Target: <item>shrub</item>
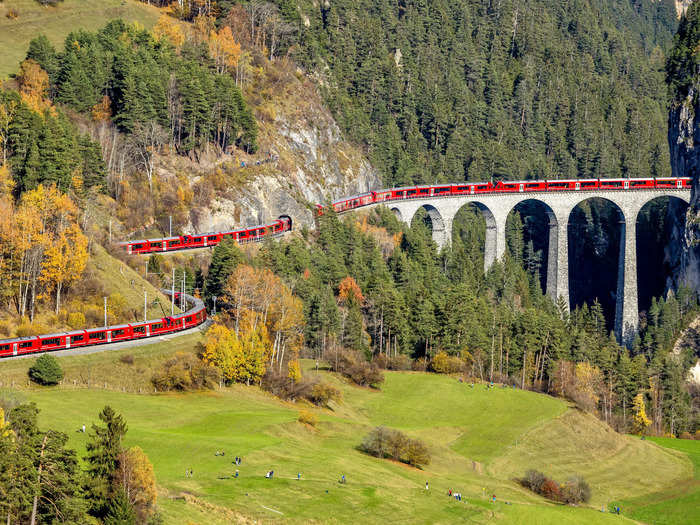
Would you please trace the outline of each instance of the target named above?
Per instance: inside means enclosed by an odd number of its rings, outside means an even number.
[[[162,391],[168,390],[185,391],[207,389],[213,389],[220,380],[221,376],[217,368],[198,359],[195,355],[189,353],[177,352],[173,358],[163,363],[161,370],[155,372],[151,379],[152,384],[158,389]]]
[[[300,410],[298,417],[298,421],[303,424],[309,425],[315,427],[318,423],[318,419],[316,415],[307,410]]]
[[[134,356],[131,354],[124,354],[120,356],[119,361],[124,364],[133,365],[134,361]]]
[[[327,407],[331,401],[340,402],[342,399],[342,393],[338,389],[327,383],[320,382],[313,385],[309,397],[310,401],[319,406]]]
[[[42,385],[56,385],[63,379],[64,374],[56,358],[48,354],[42,354],[28,370],[28,374],[31,380]]]
[[[521,482],[522,485],[534,492],[540,494],[543,485],[547,479],[543,473],[533,469],[529,469],[526,473],[525,477]]]
[[[553,501],[562,501],[562,496],[560,488],[558,484],[554,481],[545,477],[538,491],[534,491],[536,492],[544,497]]]
[[[680,439],[684,439],[689,440],[693,439],[693,435],[686,431],[683,431],[679,436]]]
[[[406,462],[413,466],[418,467],[430,464],[430,455],[426,445],[422,441],[415,439],[410,439],[407,446],[406,453]]]
[[[5,336],[10,336],[11,332],[11,323],[8,321],[2,321],[4,322],[0,322],[0,336],[7,337]]]
[[[86,328],[86,319],[84,314],[80,312],[73,312],[67,315],[67,324],[73,329]]]
[[[290,400],[294,400],[298,398],[309,399],[313,387],[313,383],[303,378],[299,381],[295,381],[286,374],[279,372],[279,370],[270,368],[265,373],[261,380],[261,387],[265,390],[282,399]]]
[[[384,380],[384,375],[376,364],[367,362],[359,352],[345,351],[340,351],[335,357],[331,359],[331,364],[334,371],[344,375],[360,386],[368,386],[374,388],[379,388],[379,386]]]
[[[586,503],[590,500],[591,494],[591,489],[587,482],[581,476],[574,476],[568,480],[565,484],[561,486],[561,493],[562,501],[569,504]]]
[[[528,470],[524,478],[519,480],[520,484],[534,492],[553,501],[563,502],[568,504],[587,503],[590,499],[591,495],[591,491],[590,487],[584,479],[578,475],[571,478],[565,484],[560,485],[555,481],[547,477],[541,472],[534,470]]]
[[[400,431],[379,426],[366,435],[360,447],[361,450],[373,456],[381,458],[389,458],[406,463],[418,467],[429,464],[430,460],[430,456],[427,447],[422,441],[415,439],[411,439]]]
[[[39,323],[30,323],[25,320],[16,328],[17,337],[25,337],[44,334],[48,333],[49,329],[45,326]]]
[[[463,361],[458,357],[448,355],[445,351],[440,351],[432,358],[430,365],[431,370],[437,373],[446,374],[457,373],[463,369]]]
[[[392,370],[402,371],[403,370],[410,370],[412,366],[412,362],[411,358],[402,354],[396,356],[389,359],[389,368]]]

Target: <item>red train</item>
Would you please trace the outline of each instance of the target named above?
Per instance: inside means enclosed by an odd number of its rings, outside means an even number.
[[[500,181],[496,183],[484,182],[405,187],[374,191],[335,201],[331,204],[336,212],[342,212],[373,204],[398,200],[484,194],[553,192],[560,191],[628,190],[663,189],[690,189],[692,179],[685,177],[675,178],[596,179],[548,180],[540,181]],[[323,214],[323,205],[317,205],[317,214]]]
[[[126,249],[128,254],[143,254],[215,246],[226,239],[232,239],[240,243],[255,242],[260,241],[268,237],[274,237],[292,229],[292,219],[288,216],[282,216],[272,223],[239,230],[191,235],[186,235],[164,238],[128,241],[119,244]]]
[[[204,304],[201,300],[189,295],[185,294],[185,299],[192,307],[183,313],[154,320],[61,333],[10,339],[0,340],[0,358],[13,356],[84,347],[115,342],[139,339],[181,331],[202,324],[207,318],[207,312]],[[179,299],[181,293],[176,293],[174,298]],[[170,291],[164,290],[169,295]]]

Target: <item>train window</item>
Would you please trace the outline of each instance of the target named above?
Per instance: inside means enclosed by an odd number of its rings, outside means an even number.
[[[9,344],[4,344],[6,345],[0,345],[0,351],[3,351],[11,349]]]
[[[170,246],[178,246],[180,243],[180,241],[170,241]]]
[[[60,338],[49,338],[51,339],[46,339],[42,340],[42,346],[56,345],[60,344]]]
[[[104,340],[105,338],[105,332],[97,332],[95,333],[88,334],[90,339]]]
[[[621,187],[623,184],[623,182],[621,181],[605,181],[604,184],[606,184],[608,186],[617,187]]]
[[[34,341],[28,341],[19,344],[19,348],[27,348],[32,346],[33,342]]]
[[[247,237],[247,233],[245,232],[240,232],[239,235],[240,238],[244,238]]]
[[[198,237],[193,239],[193,242],[202,242],[203,237]]]
[[[151,247],[157,248],[161,248],[162,247],[162,243],[160,242],[153,242],[152,244],[151,242]]]
[[[145,327],[143,326],[136,326],[138,327],[134,327],[133,330],[134,333],[138,333],[145,334]]]
[[[488,189],[488,185],[482,184],[484,185],[477,185],[476,188],[479,189]]]
[[[642,186],[646,186],[650,183],[647,181],[631,181],[631,186],[635,187]]]
[[[84,340],[84,335],[80,334],[82,335],[75,335],[70,337],[71,343],[73,343],[80,342]]]
[[[452,189],[448,187],[444,187],[442,188],[436,188],[434,191],[434,193],[441,193],[450,192],[451,190]]]
[[[132,244],[132,249],[136,250],[143,249],[144,245],[142,244],[134,244],[133,246]]]
[[[151,325],[151,327],[154,330],[162,329],[163,328],[163,324],[162,323],[158,323]]]
[[[594,181],[590,181],[588,182],[582,182],[581,185],[583,187],[594,187],[598,184]]]
[[[467,186],[458,186],[457,189],[459,191],[465,191],[469,189],[469,187]]]
[[[206,240],[211,241],[215,241],[219,238],[216,236],[210,236],[206,238],[208,239]]]
[[[413,195],[417,193],[417,190],[410,190],[408,191],[407,191],[406,195],[409,196]]]
[[[113,330],[112,332],[112,336],[120,336],[125,334],[123,333],[125,333],[123,329],[118,329],[120,330]]]

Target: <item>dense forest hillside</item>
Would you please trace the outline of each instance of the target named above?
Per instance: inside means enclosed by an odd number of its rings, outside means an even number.
[[[324,84],[329,104],[350,136],[370,146],[373,161],[384,172],[386,185],[439,180],[564,177],[668,175],[668,150],[664,135],[666,117],[663,72],[664,58],[677,23],[674,1],[581,0],[572,2],[545,0],[483,2],[471,0],[429,2],[347,1],[294,3],[280,0],[280,10],[299,27],[292,52]]]

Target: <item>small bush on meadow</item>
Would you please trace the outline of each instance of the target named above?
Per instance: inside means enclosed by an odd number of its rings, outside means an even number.
[[[590,501],[591,493],[590,485],[580,476],[575,476],[571,478],[565,483],[561,485],[556,482],[537,470],[528,470],[524,478],[519,480],[521,485],[538,494],[550,500],[570,504],[586,503]]]
[[[456,373],[462,371],[464,367],[464,362],[458,357],[449,355],[444,351],[440,351],[431,359],[430,366],[431,370],[437,373],[446,374]]]
[[[315,428],[318,423],[318,419],[316,415],[307,410],[300,410],[298,417],[298,421],[303,424],[309,425]]]
[[[345,351],[338,351],[338,354],[330,359],[331,366],[334,371],[342,374],[350,379],[355,383],[361,386],[366,386],[378,389],[380,384],[384,381],[384,375],[378,366],[374,363],[370,363],[359,352]]]
[[[342,393],[338,389],[327,383],[320,382],[313,385],[308,399],[316,405],[324,407],[328,407],[329,403],[333,401],[338,403],[342,401]]]
[[[120,356],[119,361],[124,364],[133,365],[134,363],[134,356],[131,354],[124,354]]]
[[[28,375],[32,381],[45,386],[56,385],[63,379],[64,374],[56,358],[48,354],[42,354],[28,370]]]
[[[220,371],[215,367],[203,362],[194,355],[189,353],[179,352],[161,365],[161,369],[156,371],[151,378],[152,383],[159,391],[187,391],[207,389],[214,389],[221,379]]]
[[[383,426],[380,426],[373,429],[370,433],[366,435],[360,447],[366,453],[379,458],[390,458],[420,468],[421,465],[426,465],[430,463],[430,455],[426,446],[422,441],[410,438],[398,430],[390,429]]]

